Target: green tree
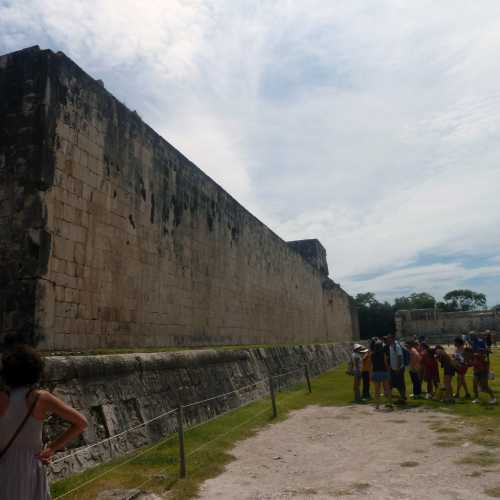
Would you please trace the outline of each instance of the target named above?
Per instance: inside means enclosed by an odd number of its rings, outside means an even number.
[[[395,299],[394,308],[396,310],[406,310],[419,309],[434,308],[436,304],[436,299],[431,295],[425,292],[418,293],[413,293],[409,296],[403,296]]]
[[[377,302],[375,298],[375,294],[370,292],[366,292],[368,293],[358,293],[354,299],[358,307],[368,307],[373,304]]]
[[[480,309],[485,309],[487,305],[487,300],[485,294],[476,292],[466,289],[457,289],[449,292],[443,297],[444,303],[439,303],[440,307],[448,311],[472,311]]]
[[[357,294],[354,299],[358,309],[358,313],[360,332],[360,338],[365,339],[377,336],[384,336],[394,332],[395,328],[394,319],[394,308],[390,303],[377,301],[374,293],[369,292],[367,293]]]

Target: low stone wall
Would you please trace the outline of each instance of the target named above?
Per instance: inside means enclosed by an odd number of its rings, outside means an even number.
[[[270,392],[267,383],[246,387],[257,381],[267,378],[269,374],[278,375],[308,364],[311,375],[317,375],[340,364],[349,357],[349,344],[320,344],[314,345],[286,346],[225,351],[203,350],[168,353],[55,357],[47,358],[47,372],[44,384],[50,390],[86,415],[89,421],[89,427],[75,447],[85,447],[147,421],[182,404],[187,405],[242,388],[240,392],[185,408],[185,418],[188,426],[201,422],[253,400],[266,396]],[[127,434],[123,437],[94,447],[89,450],[52,465],[50,469],[51,480],[60,479],[87,468],[107,461],[167,436],[176,431],[176,416],[172,414]],[[304,380],[303,372],[299,371],[279,378],[279,388]],[[46,439],[61,431],[61,423],[56,419],[51,419],[46,427]]]
[[[494,309],[485,311],[451,312],[443,312],[433,309],[419,309],[417,310],[403,310],[397,311],[395,317],[396,331],[397,335],[403,337],[420,336],[433,337],[437,339],[448,338],[472,331],[481,332],[488,330],[500,331],[500,309]]]

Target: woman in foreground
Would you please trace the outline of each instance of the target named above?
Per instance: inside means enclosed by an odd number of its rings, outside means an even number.
[[[48,464],[55,452],[64,449],[66,445],[80,435],[86,428],[87,422],[85,417],[49,392],[35,388],[43,375],[43,362],[39,354],[29,346],[21,345],[3,354],[1,376],[9,389],[0,393],[0,500],[50,500],[50,493],[43,464]],[[57,415],[69,423],[70,427],[61,435],[42,449],[42,431],[43,421],[50,415]]]

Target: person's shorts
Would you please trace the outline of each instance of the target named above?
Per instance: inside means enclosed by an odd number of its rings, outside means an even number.
[[[480,384],[483,383],[488,383],[489,375],[489,371],[485,370],[483,371],[474,371],[474,376]]]
[[[444,370],[444,374],[445,376],[449,376],[453,377],[455,375],[456,371],[453,367],[445,367]]]
[[[382,382],[389,381],[390,377],[389,372],[387,371],[373,371],[371,377],[372,381],[377,382]]]

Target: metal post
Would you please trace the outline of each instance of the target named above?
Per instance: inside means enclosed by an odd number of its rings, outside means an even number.
[[[269,375],[269,385],[271,400],[272,402],[273,418],[277,418],[277,411],[275,394],[273,377]]]
[[[180,467],[179,472],[180,478],[186,478],[186,470],[185,447],[184,441],[183,418],[183,409],[182,404],[179,404],[177,411],[178,434],[179,448],[179,463]]]
[[[310,379],[309,370],[307,363],[305,366],[304,364],[306,383],[307,381],[308,392],[311,393],[312,391]]]

